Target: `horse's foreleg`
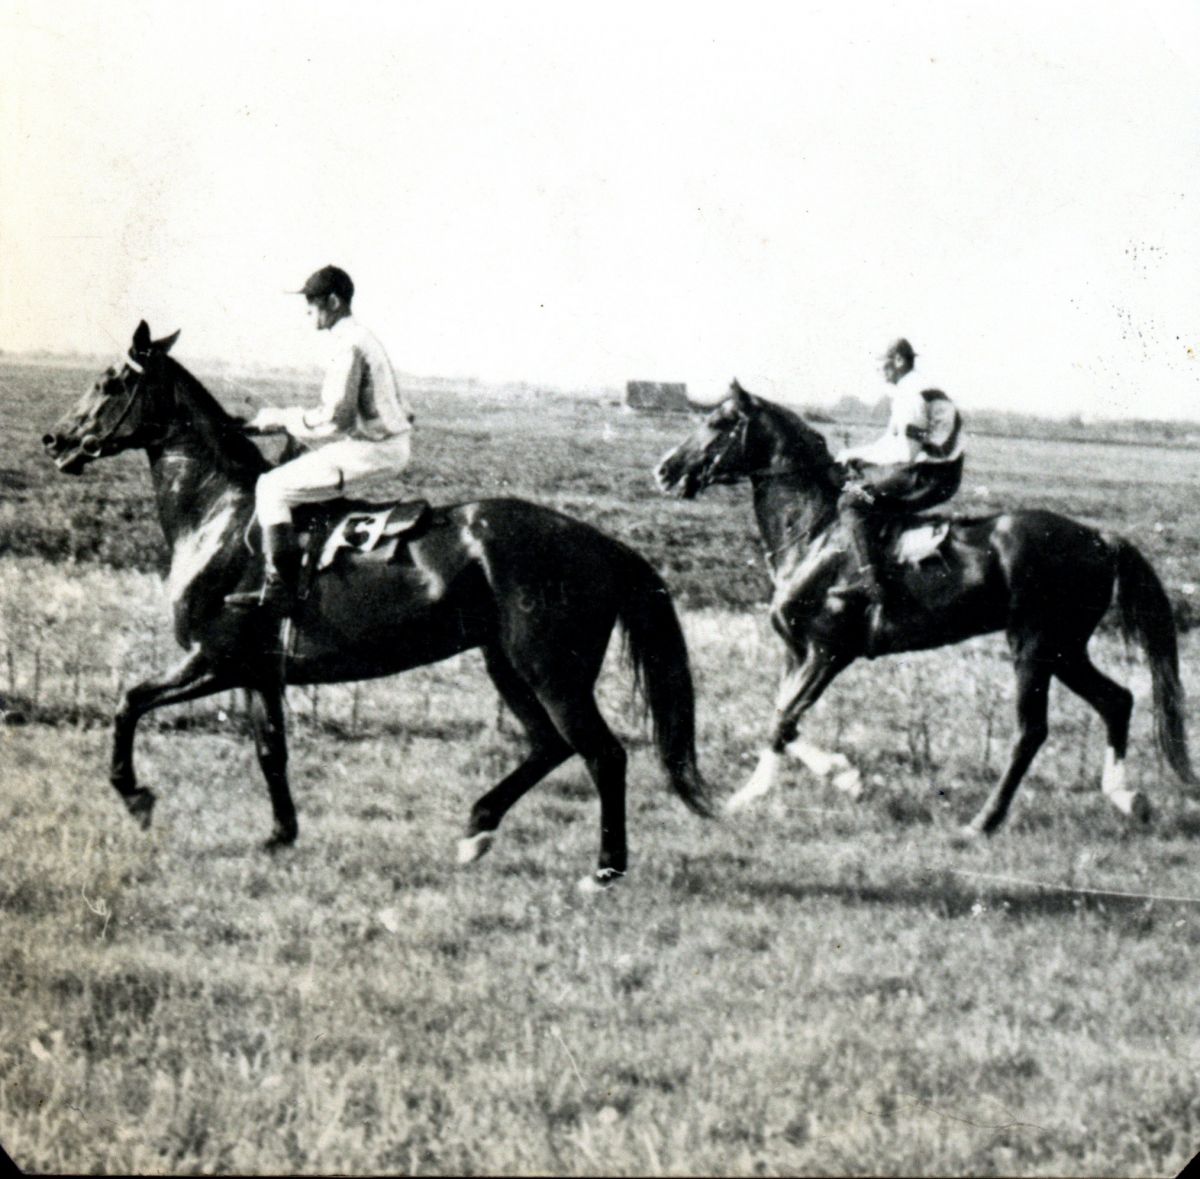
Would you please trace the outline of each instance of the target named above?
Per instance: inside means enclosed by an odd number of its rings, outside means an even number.
[[[978,813],[962,833],[968,837],[993,833],[1005,819],[1011,802],[1020,783],[1047,735],[1048,688],[1051,675],[1051,665],[1034,652],[1018,654],[1016,666],[1018,683],[1017,704],[1019,731],[1013,747],[1010,763],[1003,776]]]
[[[247,689],[256,750],[260,766],[268,785],[274,818],[274,830],[264,846],[269,851],[292,845],[297,838],[298,826],[295,808],[288,781],[287,770],[288,755],[283,700],[283,684],[273,682],[269,684],[259,684]]]
[[[807,659],[801,665],[789,654],[778,693],[772,738],[762,753],[750,780],[726,802],[726,811],[738,810],[768,793],[775,783],[787,752],[791,752],[812,768],[823,776],[836,771],[835,784],[853,794],[861,793],[861,781],[849,761],[839,754],[827,754],[808,743],[797,740],[797,729],[801,717],[819,698],[829,683],[852,661],[849,657],[826,649],[810,647]]]
[[[137,724],[143,716],[154,709],[204,697],[233,686],[225,676],[213,670],[202,653],[194,651],[164,675],[142,681],[127,692],[114,719],[113,744],[110,780],[130,812],[145,828],[149,828],[155,796],[149,789],[138,786],[134,769],[133,748]]]
[[[830,782],[834,787],[856,800],[862,796],[863,790],[861,774],[845,755],[839,752],[825,750],[797,736],[787,746],[787,752],[798,760],[816,776]]]

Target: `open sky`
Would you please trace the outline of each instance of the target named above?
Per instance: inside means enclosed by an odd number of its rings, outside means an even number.
[[[328,260],[348,268],[360,289],[355,311],[382,336],[400,370],[587,387],[635,378],[687,379],[697,394],[715,396],[732,375],[766,395],[809,401],[883,392],[876,362],[893,336],[907,334],[938,381],[963,405],[1103,416],[1200,416],[1200,9],[1188,0],[865,3],[461,3],[0,0],[0,348],[117,352],[142,316],[159,335],[181,327],[180,358],[307,365],[319,351],[298,297],[283,294]]]

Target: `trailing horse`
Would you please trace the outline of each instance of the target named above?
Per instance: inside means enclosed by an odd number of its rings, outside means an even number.
[[[346,547],[316,576],[294,615],[292,641],[280,647],[279,628],[258,612],[226,608],[225,595],[261,580],[261,558],[248,544],[259,532],[253,518],[255,481],[268,465],[260,451],[196,379],[167,354],[177,335],[154,342],[144,321],[135,332],[127,363],[106,371],[42,442],[61,471],[78,475],[90,461],[131,449],[145,449],[172,562],[167,580],[176,638],[187,654],[177,666],[130,689],[115,718],[111,781],[132,814],[148,827],[155,795],[135,781],[133,738],[138,720],[153,709],[241,687],[249,693],[258,759],[268,784],[274,815],[271,849],[293,843],[299,830],[288,782],[283,700],[285,685],[342,682],[390,675],[479,647],[499,694],[526,730],[532,748],[521,764],[474,804],[458,852],[460,863],[472,863],[489,849],[503,816],[522,795],[576,752],[583,758],[599,794],[601,835],[598,867],[584,882],[602,888],[627,870],[625,816],[626,754],[597,709],[593,689],[614,627],[621,623],[653,724],[659,757],[675,792],[694,812],[708,814],[704,785],[696,767],[693,687],[685,641],[669,593],[660,578],[635,551],[581,522],[519,499],[494,499],[434,509],[389,560],[370,559]],[[321,511],[344,515],[353,504],[322,505]]]
[[[861,792],[861,778],[843,754],[824,752],[798,737],[799,721],[840,671],[859,658],[936,647],[1004,629],[1016,670],[1018,732],[1009,765],[964,834],[993,833],[1003,822],[1017,788],[1048,732],[1046,703],[1052,675],[1096,709],[1106,725],[1107,748],[1101,789],[1121,811],[1144,819],[1149,813],[1145,797],[1127,788],[1123,772],[1133,695],[1095,668],[1087,653],[1088,641],[1114,598],[1125,637],[1138,641],[1151,666],[1157,742],[1170,766],[1184,783],[1196,784],[1188,755],[1174,620],[1168,596],[1149,563],[1132,544],[1048,511],[1016,511],[975,519],[916,517],[903,521],[888,539],[892,550],[894,591],[881,618],[871,627],[864,598],[843,592],[855,561],[835,506],[847,473],[831,457],[822,436],[793,412],[744,391],[735,381],[728,396],[694,434],[663,458],[654,472],[661,490],[690,499],[712,484],[748,481],[774,584],[770,616],[787,649],[771,737],[748,783],[727,802],[735,810],[770,790],[786,751],[855,796]]]

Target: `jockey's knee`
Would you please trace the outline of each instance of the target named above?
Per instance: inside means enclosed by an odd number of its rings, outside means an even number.
[[[292,524],[292,505],[289,503],[285,488],[279,486],[272,477],[276,472],[271,470],[258,478],[255,490],[256,509],[260,525],[265,526]]]

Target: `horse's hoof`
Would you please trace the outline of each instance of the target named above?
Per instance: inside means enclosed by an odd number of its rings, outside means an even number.
[[[854,767],[850,767],[835,774],[832,778],[832,785],[837,789],[856,801],[862,797],[864,790],[860,771]]]
[[[273,854],[279,851],[292,847],[297,839],[298,831],[289,832],[277,829],[262,845],[264,851]]]
[[[594,874],[581,878],[577,885],[577,890],[581,895],[590,896],[610,891],[617,882],[624,877],[625,873],[612,868],[597,869]]]
[[[726,813],[731,814],[743,810],[766,794],[767,789],[760,789],[754,784],[747,785],[726,800],[723,808]]]
[[[130,814],[139,824],[142,830],[148,830],[151,824],[153,808],[157,798],[152,791],[147,788],[139,788],[125,798],[125,804]]]
[[[463,837],[459,839],[457,847],[457,862],[461,867],[471,864],[482,858],[491,848],[494,841],[494,833],[485,831],[468,837]]]
[[[981,828],[972,823],[962,826],[950,834],[949,839],[950,847],[962,849],[979,845],[984,838],[986,833]]]
[[[1151,821],[1152,813],[1148,798],[1142,792],[1135,790],[1121,789],[1109,792],[1107,796],[1116,808],[1136,822],[1142,824],[1147,824]]]

